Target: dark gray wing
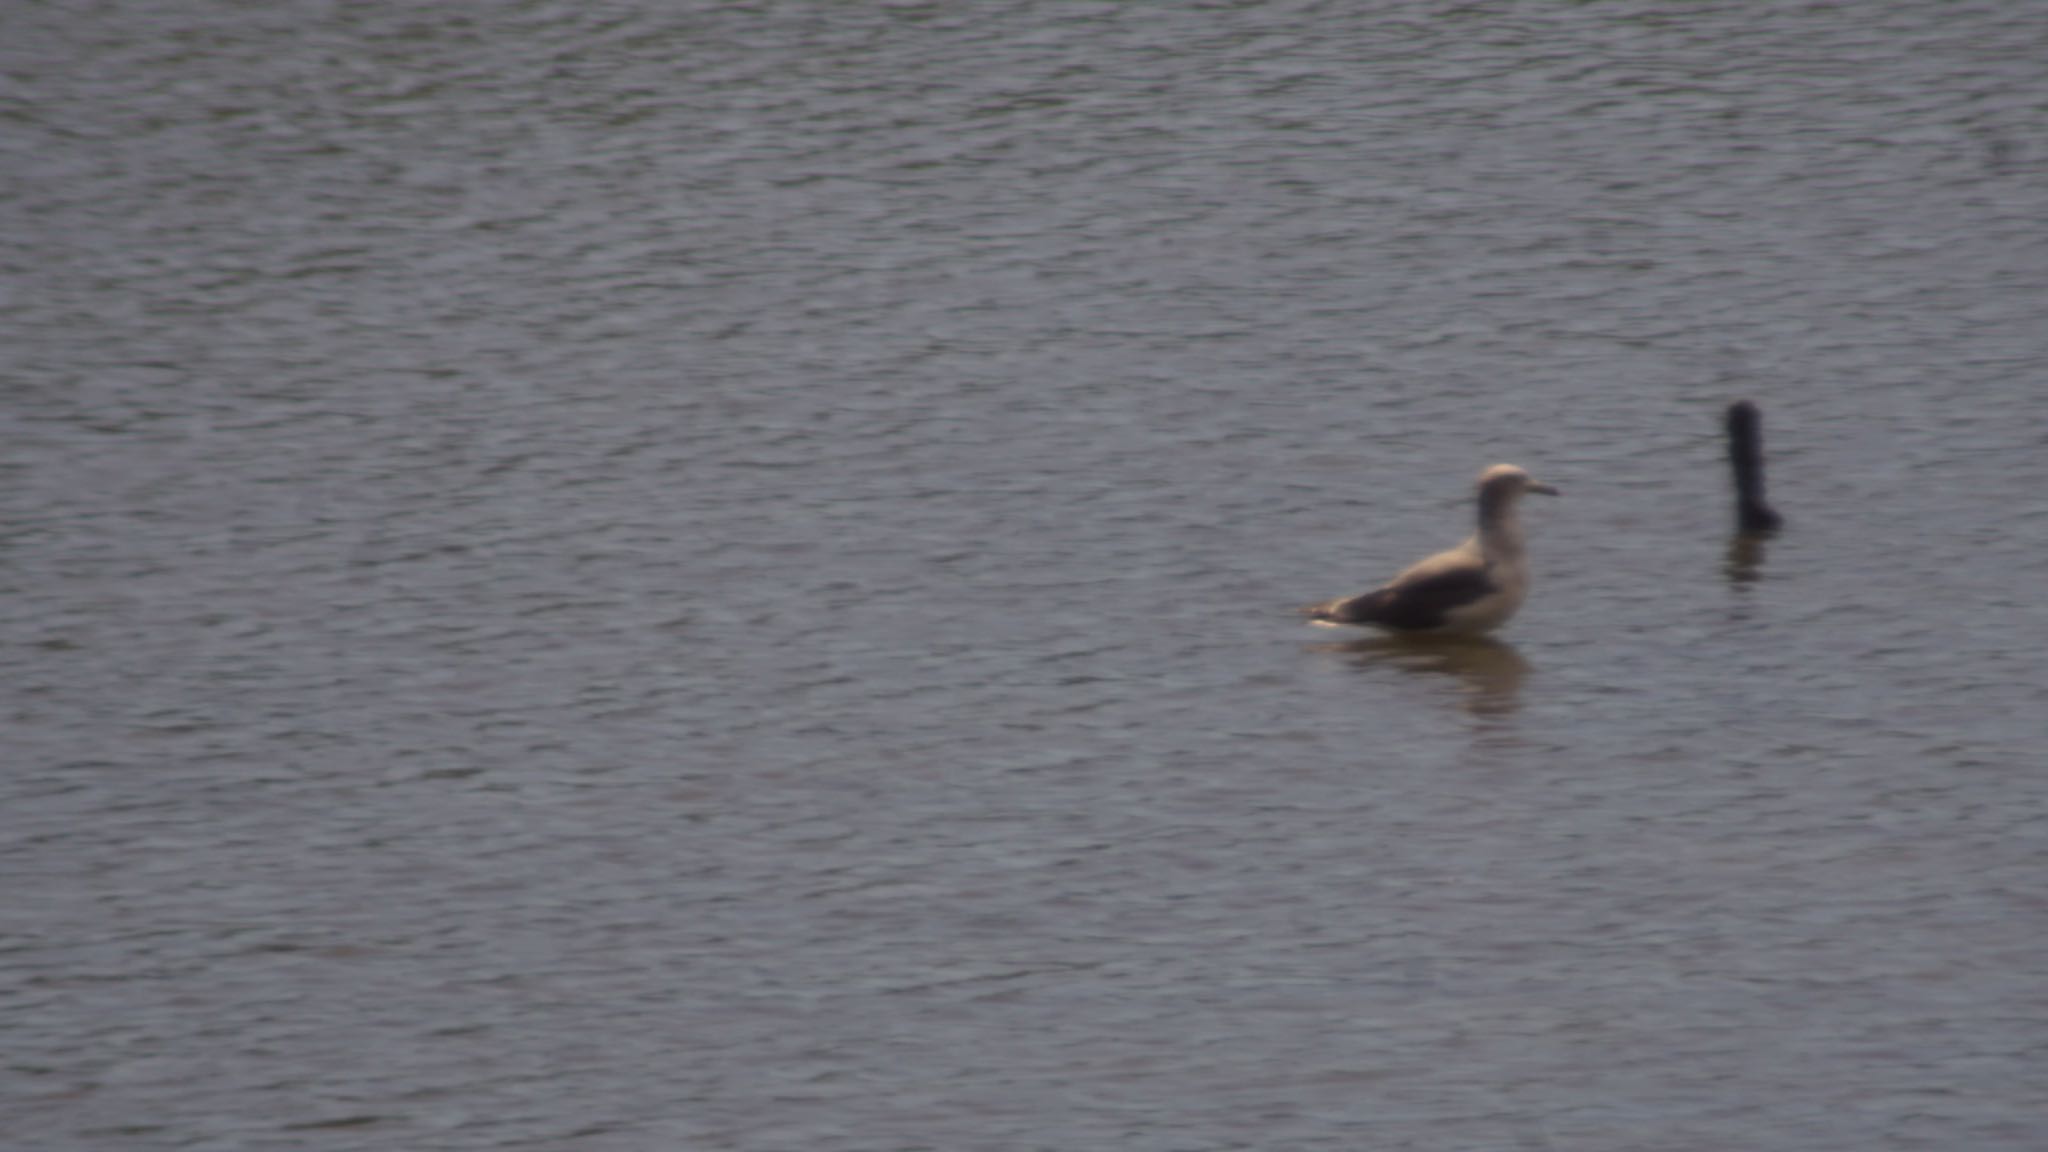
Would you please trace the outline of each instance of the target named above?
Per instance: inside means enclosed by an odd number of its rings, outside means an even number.
[[[1374,625],[1398,631],[1420,631],[1442,627],[1451,611],[1479,600],[1500,590],[1483,567],[1458,567],[1417,579],[1400,583],[1357,596],[1332,601],[1310,610],[1311,617],[1332,622]]]

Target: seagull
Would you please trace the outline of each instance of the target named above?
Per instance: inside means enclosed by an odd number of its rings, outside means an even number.
[[[1377,590],[1316,605],[1306,610],[1313,623],[1323,626],[1372,625],[1398,634],[1474,635],[1497,628],[1514,615],[1527,595],[1528,578],[1523,535],[1516,508],[1523,493],[1558,494],[1557,488],[1536,482],[1522,467],[1499,463],[1486,469],[1478,479],[1478,532],[1463,543],[1412,565]]]

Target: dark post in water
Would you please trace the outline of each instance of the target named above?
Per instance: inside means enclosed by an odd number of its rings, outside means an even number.
[[[1760,412],[1750,401],[1739,401],[1729,406],[1726,416],[1730,460],[1737,496],[1736,514],[1738,531],[1744,535],[1759,536],[1771,534],[1782,526],[1783,518],[1765,502],[1764,477]]]

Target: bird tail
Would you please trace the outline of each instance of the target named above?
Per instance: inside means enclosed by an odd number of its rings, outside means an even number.
[[[1364,622],[1359,615],[1360,608],[1364,606],[1365,597],[1353,595],[1305,607],[1300,611],[1313,622],[1340,624],[1354,624]]]
[[[1349,596],[1339,596],[1333,601],[1324,601],[1319,605],[1309,605],[1302,613],[1313,623],[1374,623],[1374,615],[1384,598],[1381,589]]]

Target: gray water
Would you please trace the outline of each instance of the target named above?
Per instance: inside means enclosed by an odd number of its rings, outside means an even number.
[[[12,4],[0,16],[0,876],[0,1132],[8,1149],[866,1149],[2029,1150],[2048,1134],[2048,8],[2029,0],[1933,5],[893,4]],[[1296,604],[1360,590],[1467,532],[1471,478],[1504,460],[1566,490],[1528,508],[1536,592],[1496,645],[1415,650],[1343,643],[1290,615]],[[1784,535],[1734,548],[1718,415],[1738,396],[1762,405]]]

